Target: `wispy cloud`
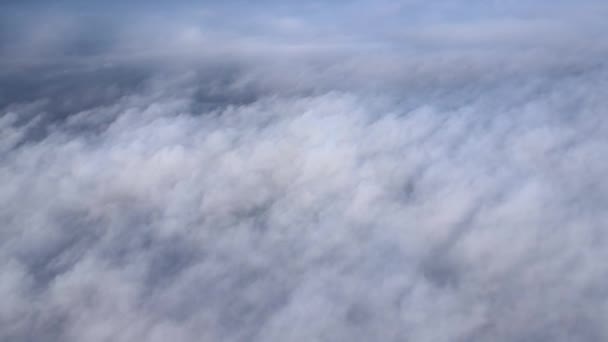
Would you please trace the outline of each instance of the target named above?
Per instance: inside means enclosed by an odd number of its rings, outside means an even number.
[[[371,341],[603,341],[608,337],[604,317],[608,302],[605,236],[608,162],[603,157],[608,151],[606,47],[599,36],[607,30],[599,15],[606,9],[600,2],[493,2],[435,1],[302,3],[177,3],[173,9],[159,3],[105,4],[57,2],[51,15],[36,1],[7,6],[5,12],[25,19],[0,35],[0,48],[6,52],[0,66],[0,273],[0,341]]]

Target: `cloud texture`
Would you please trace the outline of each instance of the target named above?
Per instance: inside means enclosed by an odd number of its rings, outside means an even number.
[[[0,50],[6,52],[0,64],[0,275],[0,341],[127,341],[604,341],[608,339],[608,184],[604,179],[608,171],[608,77],[605,15],[608,7],[596,1],[517,2],[443,1],[292,3],[233,4],[178,2],[171,11],[159,3],[81,4],[64,1],[45,9],[33,1],[7,6],[4,16],[23,19],[0,34]]]

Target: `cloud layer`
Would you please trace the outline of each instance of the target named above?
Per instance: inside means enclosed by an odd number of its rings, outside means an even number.
[[[608,31],[600,18],[606,7],[595,1],[522,4],[475,2],[347,2],[336,4],[194,4],[184,0],[162,17],[163,5],[135,3],[119,11],[115,3],[86,8],[68,1],[57,3],[49,16],[36,1],[8,6],[6,12],[30,18],[0,36],[0,49],[9,52],[0,64],[0,338],[4,341],[508,341],[605,341],[608,337],[607,204],[608,143],[606,46],[597,36]],[[364,31],[358,23],[378,23]],[[110,21],[107,13],[122,13]]]

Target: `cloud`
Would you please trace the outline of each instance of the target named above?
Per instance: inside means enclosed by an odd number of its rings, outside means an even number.
[[[271,10],[271,5],[193,6],[191,18],[176,8],[170,21],[156,16],[154,8],[135,4],[112,32],[93,31],[76,15],[74,38],[107,42],[84,54],[70,54],[71,38],[60,44],[50,40],[27,51],[37,58],[5,60],[0,72],[0,147],[0,295],[0,341],[304,341],[317,340],[340,341],[602,341],[607,338],[605,245],[607,149],[605,48],[590,38],[577,40],[587,32],[602,32],[604,25],[593,21],[595,4],[550,6],[540,2],[532,9],[510,3],[499,8],[477,7],[469,9],[443,2],[428,6],[413,0],[387,8],[364,1],[328,6],[324,15],[296,14],[299,4]],[[385,18],[370,35],[352,25],[354,18]],[[414,10],[419,21],[397,30],[395,24]],[[229,22],[196,24],[193,19],[211,14]],[[580,10],[565,26],[554,20],[567,12],[563,8]],[[83,9],[66,3],[58,11],[69,17]],[[239,25],[228,13],[255,13]],[[33,46],[30,34],[23,34],[20,46]],[[254,33],[244,29],[271,18]],[[37,24],[27,23],[22,32],[36,32]],[[433,21],[426,16],[434,9],[443,14]],[[99,28],[110,23],[98,18]],[[486,20],[470,18],[486,13]],[[14,44],[5,38],[2,48]]]

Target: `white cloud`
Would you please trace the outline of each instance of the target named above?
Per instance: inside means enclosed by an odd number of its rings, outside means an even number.
[[[608,98],[602,48],[562,56],[562,39],[538,51],[503,45],[502,38],[524,41],[537,27],[490,20],[472,36],[466,25],[449,39],[442,27],[434,28],[440,49],[401,48],[385,41],[377,53],[352,41],[332,46],[333,39],[292,51],[270,37],[259,40],[243,34],[228,42],[217,39],[221,34],[184,23],[165,30],[176,55],[159,60],[121,55],[103,68],[94,65],[98,56],[80,66],[66,61],[67,70],[10,70],[26,95],[12,93],[0,117],[0,290],[0,340],[23,341],[288,341],[406,341],[602,341],[608,337],[604,322],[608,303],[605,237],[608,163],[603,156],[608,152],[607,125],[602,115]],[[190,60],[175,57],[215,41],[222,53],[192,52]],[[299,20],[274,23],[300,32]],[[161,45],[142,43],[152,50]],[[133,35],[149,36],[134,29]]]

